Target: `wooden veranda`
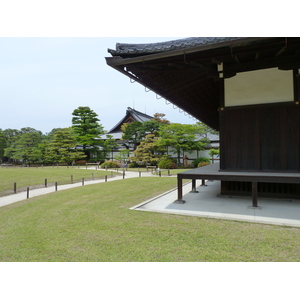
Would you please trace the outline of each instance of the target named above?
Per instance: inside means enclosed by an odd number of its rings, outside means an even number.
[[[278,188],[278,183],[287,184],[300,184],[300,173],[292,172],[294,173],[283,172],[285,173],[273,172],[245,172],[223,171],[219,169],[219,163],[215,163],[204,167],[193,169],[180,173],[179,172],[177,176],[178,194],[178,199],[174,202],[179,203],[185,203],[185,200],[183,199],[182,188],[183,180],[188,179],[192,180],[192,192],[196,192],[196,180],[202,180],[203,185],[205,180],[216,180],[228,182],[241,182],[250,183],[250,190],[252,198],[252,207],[258,207],[258,184],[263,183],[276,183]],[[296,189],[295,194],[299,195],[298,186],[299,185],[295,185]],[[289,193],[289,190],[285,189],[285,194]]]

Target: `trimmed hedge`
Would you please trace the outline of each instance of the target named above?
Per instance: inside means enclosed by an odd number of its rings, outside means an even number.
[[[173,169],[177,166],[176,165],[173,160],[169,159],[165,159],[161,160],[158,164],[158,168],[163,169]]]
[[[120,168],[120,164],[116,162],[112,161],[107,161],[101,164],[101,168],[107,168],[105,167],[110,168]]]
[[[194,167],[198,167],[199,163],[206,163],[210,164],[210,159],[207,157],[198,157],[200,158],[195,158],[197,159],[193,160],[193,165]]]

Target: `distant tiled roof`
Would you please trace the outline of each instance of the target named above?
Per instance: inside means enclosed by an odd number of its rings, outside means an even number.
[[[236,37],[191,37],[189,38],[181,39],[164,42],[144,44],[138,44],[116,43],[116,50],[108,49],[108,52],[112,54],[113,56],[125,54],[135,54],[156,53],[181,49],[199,46],[214,44],[225,42],[233,40],[240,39]]]
[[[128,107],[126,111],[126,113],[125,117],[120,120],[108,133],[108,134],[112,134],[110,133],[121,131],[121,126],[130,118],[131,118],[136,121],[143,122],[148,121],[154,118],[154,117],[140,112],[136,110],[129,107]]]

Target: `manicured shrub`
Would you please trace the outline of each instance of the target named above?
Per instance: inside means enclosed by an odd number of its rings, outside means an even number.
[[[131,162],[133,163],[129,163],[128,167],[131,168],[138,168],[139,166],[139,164],[135,162]]]
[[[209,165],[211,163],[204,162],[200,162],[198,165],[198,167],[201,167]]]
[[[176,165],[173,160],[169,159],[165,159],[161,160],[158,164],[158,168],[163,169],[173,169],[177,166]]]
[[[101,164],[101,168],[107,168],[105,167],[110,168],[120,168],[120,164],[116,162],[112,161],[107,161]]]
[[[194,167],[198,167],[199,163],[206,163],[210,164],[210,159],[207,157],[198,157],[200,158],[195,158],[197,159],[193,160],[193,165]]]

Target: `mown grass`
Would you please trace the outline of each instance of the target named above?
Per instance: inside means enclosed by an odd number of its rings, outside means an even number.
[[[49,185],[50,184],[54,184],[56,181],[59,184],[66,184],[71,183],[71,175],[73,175],[73,182],[79,182],[84,178],[88,180],[92,179],[94,173],[94,179],[101,178],[106,175],[111,173],[104,170],[82,169],[75,168],[69,167],[69,168],[60,166],[60,167],[44,167],[34,168],[36,167],[28,168],[0,168],[0,196],[4,194],[5,191],[12,192],[14,187],[14,182],[18,183],[17,184],[17,190],[22,190],[22,188],[29,186],[35,186],[44,185],[46,178]]]
[[[140,177],[136,178],[80,187],[33,198],[0,208],[0,261],[57,261],[130,262],[149,261],[164,262],[241,261],[299,261],[300,255],[300,228],[296,228],[223,220],[156,213],[131,210],[129,208],[143,201],[172,188],[176,185],[176,178],[166,177]]]

